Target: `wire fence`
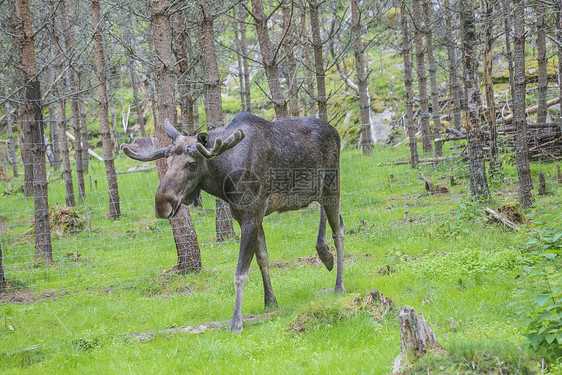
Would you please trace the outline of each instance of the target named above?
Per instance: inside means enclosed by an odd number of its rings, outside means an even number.
[[[9,287],[0,294],[1,302],[25,302],[81,293],[86,293],[141,286],[168,272],[177,262],[176,249],[169,221],[154,218],[154,195],[158,187],[158,179],[154,163],[142,163],[129,159],[121,151],[115,158],[122,216],[118,219],[108,218],[109,200],[104,163],[91,157],[85,176],[85,199],[78,199],[73,143],[69,142],[77,207],[67,207],[64,183],[60,170],[48,165],[49,204],[54,265],[37,265],[34,261],[34,200],[23,196],[22,178],[14,179],[8,176],[10,168],[7,141],[0,144],[0,164],[5,172],[0,181],[0,243],[2,247],[3,265]],[[390,249],[393,245],[392,235],[411,233],[411,227],[422,221],[427,205],[437,215],[451,210],[450,200],[468,200],[470,195],[468,164],[466,160],[466,140],[444,141],[443,160],[419,164],[416,170],[409,166],[409,151],[401,104],[397,103],[381,112],[373,111],[371,118],[373,131],[385,130],[371,156],[363,155],[358,148],[360,128],[370,124],[359,124],[357,100],[342,89],[329,95],[329,117],[342,136],[341,175],[342,214],[351,235],[368,230],[370,236],[356,236],[346,243],[346,252],[354,253],[354,244],[376,240],[388,241]],[[318,229],[318,206],[314,204],[303,210],[268,216],[264,222],[270,260],[273,264],[299,258],[315,259],[314,246]],[[202,207],[189,209],[201,248],[203,269],[235,268],[238,255],[238,243],[236,239],[218,242],[215,231],[215,199],[203,192]],[[530,161],[536,196],[539,186],[539,173],[544,176],[547,191],[558,191],[562,178],[559,171],[559,161],[562,156],[560,113],[558,107],[549,108],[549,120],[554,141],[544,140],[544,128],[529,126],[529,147],[540,146],[544,151]],[[517,199],[519,190],[513,158],[512,125],[500,123],[498,130],[503,172],[489,179],[492,194],[497,201]],[[109,122],[115,124],[119,143],[128,143],[135,137],[140,136],[133,111],[134,106],[131,95],[117,94],[113,97],[116,118],[110,115]],[[101,155],[97,97],[84,97],[91,149]],[[254,94],[252,98],[256,114],[271,118],[274,113],[267,97]],[[230,95],[224,101],[227,122],[241,109],[240,96]],[[144,91],[141,98],[150,135],[154,128],[150,108],[151,94]],[[420,178],[420,172],[435,184],[448,186],[436,194],[428,194]],[[308,105],[307,115],[315,115],[313,99],[301,93],[300,102]],[[451,111],[443,101],[442,114],[446,127],[452,127]],[[49,116],[45,109],[47,143],[51,142]],[[558,86],[549,88],[548,99],[558,98]],[[205,125],[202,97],[199,102],[200,125]],[[21,156],[18,157],[19,171],[23,172]],[[416,113],[416,124],[424,114]],[[418,137],[419,154],[423,154]],[[428,160],[435,155],[424,155]]]

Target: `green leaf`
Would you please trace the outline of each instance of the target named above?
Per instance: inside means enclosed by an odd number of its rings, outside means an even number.
[[[556,336],[555,334],[548,334],[545,338],[546,342],[549,344],[550,344],[555,340]]]
[[[543,337],[542,335],[534,334],[524,334],[529,341],[533,347],[538,347],[541,343],[543,341]]]
[[[542,307],[551,297],[551,295],[549,294],[540,294],[535,297],[536,302]]]

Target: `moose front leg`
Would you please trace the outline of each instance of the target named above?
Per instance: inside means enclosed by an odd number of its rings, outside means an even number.
[[[251,222],[245,222],[241,227],[241,234],[240,249],[237,267],[234,275],[235,297],[235,304],[233,316],[229,330],[235,332],[239,332],[243,330],[242,317],[242,305],[243,293],[247,280],[248,272],[254,253],[254,252],[258,245],[258,228],[256,224],[250,221]]]

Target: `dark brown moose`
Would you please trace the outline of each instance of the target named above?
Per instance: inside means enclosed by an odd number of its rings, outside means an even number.
[[[276,211],[281,212],[303,208],[316,201],[320,203],[320,223],[316,246],[318,255],[328,270],[333,268],[334,259],[326,240],[326,218],[330,225],[336,249],[337,261],[336,292],[343,292],[343,252],[345,227],[340,215],[339,157],[340,137],[336,129],[324,121],[314,118],[285,119],[270,122],[248,113],[241,113],[236,116],[228,126],[193,136],[183,136],[166,120],[166,132],[173,142],[169,147],[160,149],[157,138],[138,138],[131,144],[121,145],[124,153],[135,160],[146,161],[167,157],[168,171],[162,179],[155,196],[155,213],[158,218],[172,218],[178,211],[181,204],[192,204],[198,202],[201,189],[228,202],[234,219],[239,223],[241,230],[239,258],[234,278],[235,292],[235,305],[230,331],[242,331],[242,299],[249,267],[255,254],[263,278],[265,307],[277,306],[269,275],[266,242],[262,224],[264,216]]]

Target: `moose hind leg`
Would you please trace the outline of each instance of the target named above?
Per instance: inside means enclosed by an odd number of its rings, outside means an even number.
[[[237,267],[234,275],[235,297],[235,304],[233,316],[229,330],[235,332],[239,332],[243,330],[242,315],[242,305],[243,293],[247,280],[248,272],[254,253],[254,249],[257,249],[257,228],[253,223],[242,225],[242,231],[240,249]]]
[[[324,205],[324,210],[325,210],[328,222],[332,230],[332,235],[336,249],[337,263],[337,271],[335,289],[336,292],[343,292],[345,291],[343,283],[343,259],[344,237],[343,229],[345,229],[339,213],[339,203],[335,205]]]
[[[264,287],[264,302],[265,308],[274,307],[278,306],[273,290],[271,283],[269,272],[269,263],[265,236],[262,225],[258,229],[258,236],[257,238],[258,246],[256,250],[256,259],[260,269],[262,276],[263,283]]]
[[[320,215],[319,230],[316,245],[316,250],[318,255],[320,259],[330,272],[333,268],[334,261],[333,256],[329,249],[329,246],[326,240],[326,213],[322,206],[320,206]]]

